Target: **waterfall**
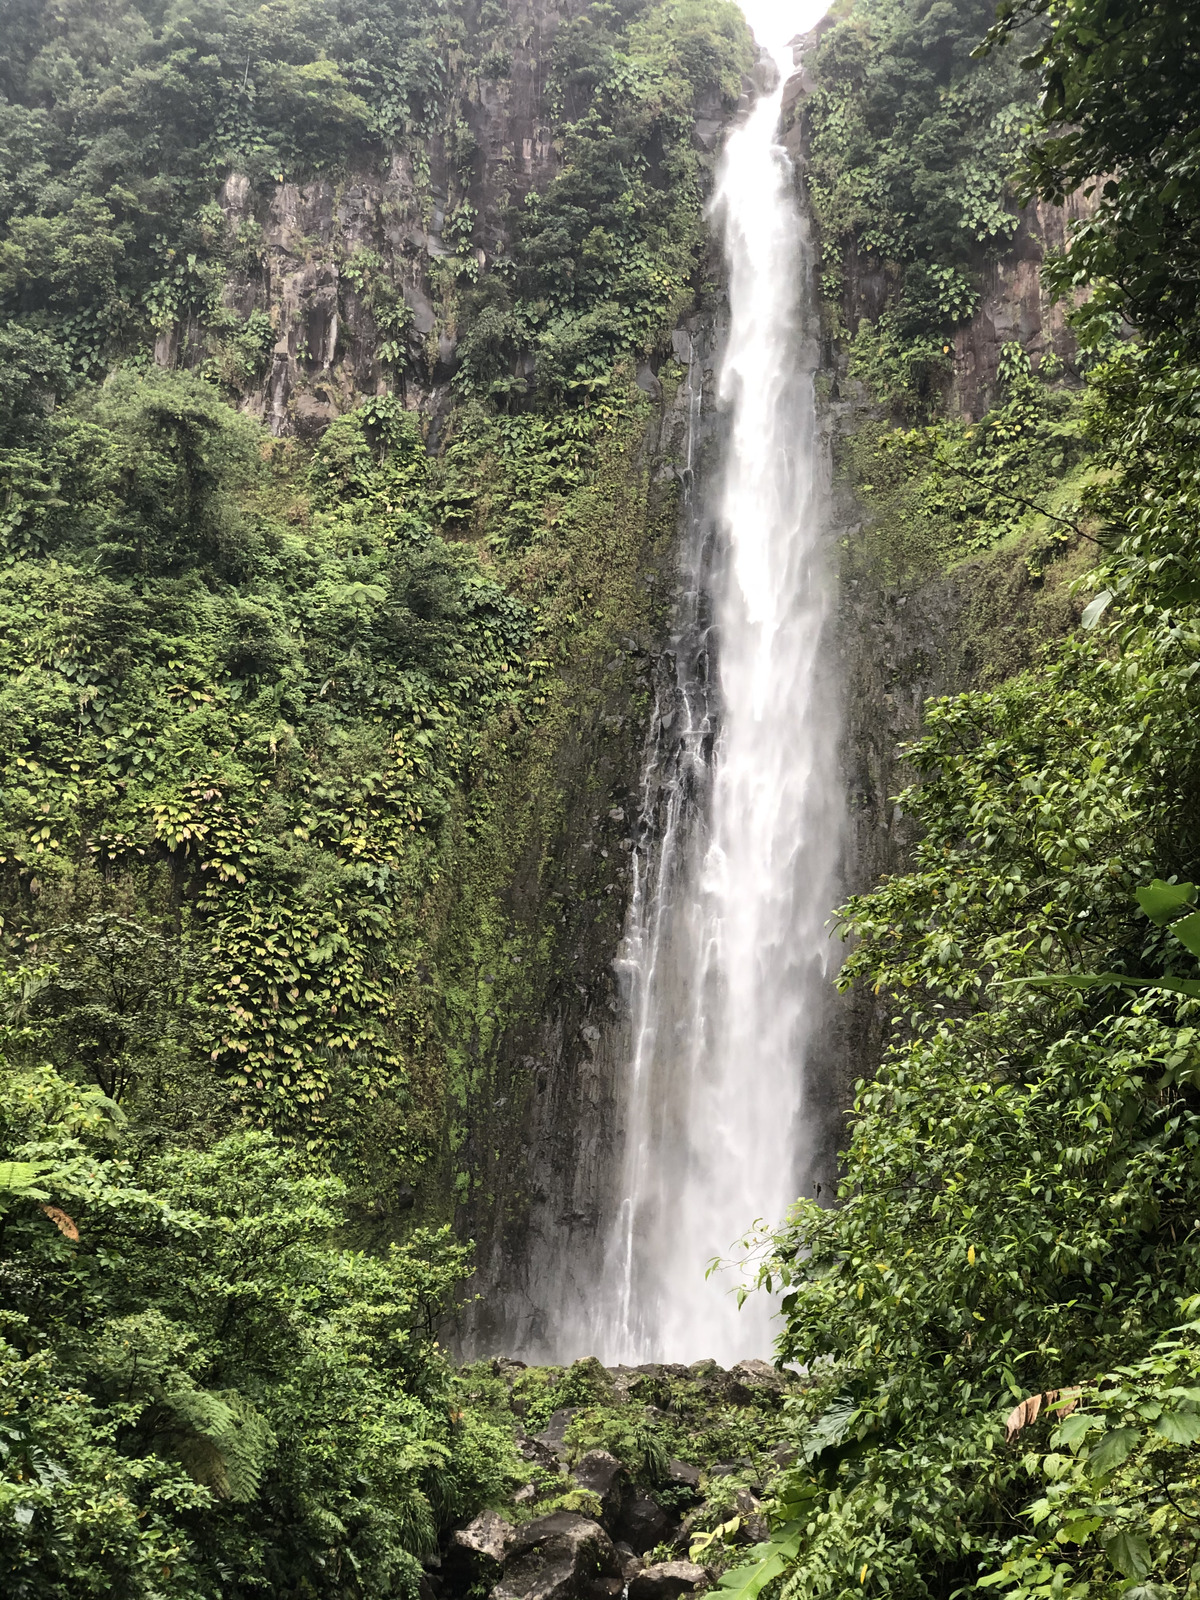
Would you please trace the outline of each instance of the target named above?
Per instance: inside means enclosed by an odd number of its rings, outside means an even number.
[[[834,700],[823,661],[832,591],[822,543],[810,254],[787,155],[777,143],[784,75],[779,72],[725,144],[711,212],[722,234],[729,284],[729,325],[718,383],[727,444],[708,543],[696,535],[704,519],[693,515],[670,701],[656,705],[643,786],[643,821],[620,965],[629,1009],[630,1050],[622,1097],[621,1164],[601,1283],[574,1341],[611,1363],[770,1355],[773,1308],[764,1295],[752,1295],[740,1313],[726,1272],[705,1278],[713,1257],[728,1258],[755,1223],[778,1223],[806,1180],[806,1094],[834,958],[827,922],[836,894],[839,807]]]

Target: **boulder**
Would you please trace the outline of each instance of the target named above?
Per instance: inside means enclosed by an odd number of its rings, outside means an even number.
[[[620,1513],[626,1470],[619,1460],[606,1451],[594,1449],[582,1457],[572,1472],[573,1479],[579,1486],[596,1494],[601,1502],[601,1522],[610,1532]]]
[[[563,1460],[555,1449],[543,1442],[544,1436],[532,1436],[519,1432],[516,1436],[516,1443],[519,1452],[524,1459],[532,1464],[553,1472],[561,1472],[563,1468]]]
[[[672,1533],[673,1523],[658,1503],[645,1490],[634,1488],[626,1494],[621,1506],[615,1530],[618,1537],[628,1544],[635,1553],[641,1555],[667,1538]]]
[[[737,1404],[749,1404],[758,1396],[764,1396],[775,1403],[781,1400],[786,1388],[786,1378],[780,1371],[761,1359],[749,1359],[736,1364],[729,1372],[729,1397]]]
[[[690,1368],[675,1364],[650,1363],[634,1367],[620,1367],[611,1369],[614,1386],[613,1392],[616,1403],[621,1404],[634,1400],[647,1404],[668,1405],[671,1397],[671,1384],[673,1380],[686,1380],[690,1374]]]
[[[608,1535],[598,1522],[571,1512],[556,1512],[523,1525],[509,1543],[501,1581],[491,1590],[491,1600],[586,1600],[597,1580],[620,1577],[619,1562]]]
[[[723,1386],[727,1378],[727,1374],[713,1358],[705,1358],[692,1363],[687,1370],[692,1381],[703,1386]]]
[[[576,1413],[576,1408],[562,1408],[552,1414],[545,1429],[535,1437],[536,1441],[560,1463],[565,1464],[570,1456],[565,1443],[565,1434]]]
[[[464,1574],[472,1580],[495,1581],[499,1576],[510,1544],[515,1534],[515,1528],[492,1510],[485,1510],[463,1529],[456,1530],[451,1536],[446,1554],[445,1563],[448,1575]]]
[[[700,1469],[690,1464],[673,1459],[668,1462],[667,1478],[672,1485],[698,1490],[700,1485]]]
[[[616,1542],[615,1549],[623,1579],[626,1584],[642,1570],[644,1564],[639,1556],[625,1542]]]
[[[692,1593],[708,1586],[708,1574],[704,1568],[689,1561],[673,1561],[645,1567],[629,1584],[629,1600],[678,1600],[679,1596]]]

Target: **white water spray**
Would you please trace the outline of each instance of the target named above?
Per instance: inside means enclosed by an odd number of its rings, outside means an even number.
[[[607,1245],[604,1278],[579,1342],[609,1363],[770,1355],[773,1307],[763,1294],[752,1295],[740,1314],[727,1272],[704,1276],[712,1257],[728,1258],[758,1219],[777,1224],[804,1182],[807,1153],[804,1086],[834,958],[826,923],[836,895],[839,807],[835,716],[821,649],[832,595],[822,549],[813,382],[816,348],[804,324],[812,302],[809,253],[787,156],[777,144],[783,74],[726,142],[712,212],[722,230],[729,275],[730,326],[718,386],[729,429],[711,581],[717,673],[717,738],[710,754],[711,695],[690,693],[684,672],[675,692],[670,773],[653,770],[665,747],[660,736],[647,767],[647,792],[657,791],[658,837],[635,854],[633,894],[621,960],[630,1005],[631,1049],[624,1099],[620,1204]]]

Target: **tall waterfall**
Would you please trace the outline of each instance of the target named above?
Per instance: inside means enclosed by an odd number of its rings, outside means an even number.
[[[777,143],[784,76],[762,95],[726,143],[711,211],[722,232],[728,271],[730,320],[718,384],[727,442],[708,555],[694,536],[689,597],[676,641],[677,683],[650,742],[644,801],[656,814],[635,854],[633,892],[621,959],[630,1014],[630,1050],[623,1102],[620,1179],[600,1290],[593,1299],[583,1344],[611,1363],[770,1355],[773,1308],[763,1295],[752,1295],[740,1313],[728,1274],[705,1275],[712,1257],[728,1258],[756,1221],[779,1222],[804,1182],[806,1161],[805,1083],[833,960],[827,921],[834,900],[839,818],[835,716],[821,649],[832,595],[822,547],[814,371],[810,253],[787,155]],[[700,669],[715,662],[715,685]]]

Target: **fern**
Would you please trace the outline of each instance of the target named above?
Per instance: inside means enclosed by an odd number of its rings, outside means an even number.
[[[257,1494],[268,1458],[275,1447],[275,1438],[264,1417],[237,1390],[214,1391],[180,1387],[167,1394],[164,1404],[172,1417],[168,1429],[171,1450],[195,1481],[209,1488],[219,1498],[247,1502]]]

